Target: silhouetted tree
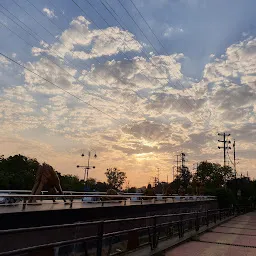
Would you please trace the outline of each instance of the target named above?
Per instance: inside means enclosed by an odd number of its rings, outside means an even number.
[[[107,178],[107,181],[110,187],[110,188],[118,190],[121,189],[121,188],[124,183],[126,178],[127,178],[125,172],[122,172],[116,168],[109,168],[105,174]]]
[[[214,189],[223,187],[229,179],[233,178],[233,172],[231,167],[227,166],[223,167],[219,164],[207,162],[201,162],[198,167],[196,172],[194,176],[194,180],[201,184],[206,188],[204,189]]]

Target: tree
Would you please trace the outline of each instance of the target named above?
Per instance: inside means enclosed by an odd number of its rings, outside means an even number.
[[[35,177],[39,166],[39,162],[35,159],[31,158],[21,155],[15,155],[13,156],[9,156],[8,158],[4,158],[4,156],[0,156],[0,189],[13,190],[31,190],[33,186],[35,181]],[[84,187],[84,182],[80,181],[78,177],[71,175],[61,175],[61,173],[57,172],[61,182],[63,190],[83,191]]]
[[[96,189],[95,187],[96,191],[102,192],[106,192],[110,187],[109,184],[108,184],[105,182],[97,182],[96,185]]]
[[[63,175],[65,176],[60,176],[60,182],[63,190],[72,191],[81,191],[81,193],[84,189],[84,182],[80,180],[79,179],[77,176],[71,175]]]
[[[223,167],[219,164],[207,162],[201,162],[198,167],[193,179],[198,183],[202,184],[205,188],[206,189],[214,189],[221,188],[225,185],[227,181],[233,177],[233,172],[231,167],[227,166]]]
[[[110,188],[118,190],[121,189],[121,188],[125,181],[127,177],[126,176],[125,172],[122,172],[116,168],[109,168],[105,174],[107,178],[107,181],[110,187]]]
[[[180,168],[180,173],[177,178],[180,180],[180,185],[183,186],[184,190],[185,188],[185,191],[190,183],[190,179],[191,181],[192,176],[191,172],[190,172],[188,167],[184,166]]]
[[[24,190],[28,190],[32,188],[34,183],[35,177],[39,164],[37,160],[35,159],[26,157],[22,155],[15,155],[7,158],[2,157],[1,155],[0,162],[0,189],[18,190],[19,189]]]

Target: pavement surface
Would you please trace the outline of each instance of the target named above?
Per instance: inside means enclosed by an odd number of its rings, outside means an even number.
[[[243,255],[244,256],[256,256],[256,212],[251,212],[244,215],[236,217],[225,223],[213,229],[209,232],[202,234],[198,239],[198,241],[193,241],[185,243],[177,247],[166,252],[165,256],[229,256]]]

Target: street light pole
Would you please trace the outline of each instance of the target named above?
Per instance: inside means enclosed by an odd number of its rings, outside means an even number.
[[[89,150],[88,155],[88,162],[87,166],[83,166],[77,165],[77,168],[84,168],[84,181],[85,181],[89,180],[88,179],[88,173],[90,169],[95,169],[95,166],[90,166],[90,159],[91,153]],[[97,156],[95,152],[94,158],[97,158]],[[81,156],[84,157],[84,155],[82,152]],[[86,176],[86,180],[85,180],[85,176]]]

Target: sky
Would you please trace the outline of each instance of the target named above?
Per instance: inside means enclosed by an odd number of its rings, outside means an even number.
[[[89,177],[105,181],[105,169],[115,167],[126,172],[130,186],[142,186],[152,181],[159,167],[161,181],[172,180],[172,171],[175,164],[175,155],[185,152],[188,167],[192,170],[195,163],[206,160],[223,164],[223,150],[218,149],[218,139],[223,139],[217,134],[224,132],[232,134],[228,140],[235,140],[238,162],[237,167],[238,173],[249,174],[252,178],[256,178],[256,31],[255,0],[106,0],[0,0],[0,149],[0,154],[9,155],[22,154],[50,164],[62,174],[71,174],[83,179],[83,170],[75,167],[86,164],[88,151],[98,155],[96,159],[92,157],[91,164],[97,167],[89,172]],[[228,153],[230,167],[233,153],[232,148]]]

